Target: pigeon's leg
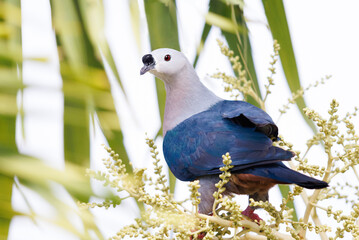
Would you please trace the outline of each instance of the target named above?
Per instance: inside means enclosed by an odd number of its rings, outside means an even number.
[[[215,184],[219,182],[220,179],[219,179],[218,175],[210,175],[208,176],[204,176],[200,178],[199,177],[199,182],[200,186],[199,190],[201,201],[199,205],[199,210],[198,212],[203,214],[212,215],[214,200],[213,193],[218,190],[215,186]],[[202,232],[198,234],[196,239],[202,239],[206,236],[206,232]],[[191,235],[190,240],[194,239]],[[193,230],[193,232],[195,231],[197,230]]]
[[[248,206],[242,213],[242,215],[246,216],[255,221],[258,223],[262,220],[258,215],[254,213],[254,210],[258,208],[259,207],[254,207]],[[251,198],[256,201],[264,201],[262,202],[268,201],[269,197],[268,196],[268,192],[264,192],[262,193],[256,193],[248,196],[250,200]]]
[[[215,186],[215,184],[219,182],[220,179],[219,179],[218,175],[211,175],[207,176],[200,177],[199,180],[200,187],[198,191],[201,195],[200,196],[201,201],[199,205],[199,211],[200,213],[209,215],[213,210],[214,199],[213,194],[214,192],[218,190]]]

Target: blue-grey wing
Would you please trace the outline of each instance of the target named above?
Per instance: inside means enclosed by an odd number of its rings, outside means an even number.
[[[229,151],[232,159],[233,171],[251,167],[290,159],[293,156],[291,152],[272,146],[272,141],[267,135],[258,130],[257,126],[244,126],[232,119],[235,118],[234,110],[226,103],[230,101],[224,101],[217,104],[208,110],[195,115],[187,119],[166,133],[163,144],[163,149],[166,160],[171,170],[178,179],[186,181],[195,179],[201,176],[220,173],[219,168],[223,165],[221,156]],[[268,121],[270,124],[274,124],[268,115],[261,112],[257,115],[253,114],[244,115],[257,124],[263,124]],[[239,114],[245,114],[250,106],[245,106]],[[261,113],[266,119],[260,121]]]

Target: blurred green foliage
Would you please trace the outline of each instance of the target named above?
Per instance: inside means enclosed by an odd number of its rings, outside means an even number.
[[[111,148],[117,152],[130,174],[132,169],[123,140],[123,136],[107,72],[103,69],[106,62],[123,91],[122,83],[104,33],[104,8],[102,0],[62,0],[50,0],[52,21],[57,45],[62,80],[63,104],[64,113],[63,118],[64,152],[65,170],[56,170],[48,166],[38,159],[20,154],[16,142],[16,131],[21,131],[24,135],[24,110],[21,96],[27,87],[22,82],[21,4],[21,0],[0,0],[0,174],[0,239],[7,238],[11,218],[16,214],[11,207],[12,190],[15,185],[21,193],[21,187],[29,187],[50,203],[57,211],[59,218],[54,224],[64,228],[86,240],[92,230],[101,239],[101,234],[94,223],[91,215],[80,216],[86,229],[81,233],[68,223],[67,211],[73,210],[56,198],[50,186],[53,181],[64,186],[74,199],[86,200],[93,195],[88,178],[83,175],[90,162],[90,130],[91,122],[97,121]],[[197,50],[194,66],[201,55],[201,51],[208,37],[210,30],[214,25],[220,28],[230,47],[240,59],[256,92],[261,96],[256,71],[254,66],[246,21],[243,14],[243,1],[228,1],[210,0],[209,11],[202,32],[201,43]],[[177,25],[177,8],[175,0],[145,0],[144,3],[151,48],[169,47],[180,50],[179,37]],[[269,25],[274,37],[282,44],[280,58],[281,58],[290,89],[294,92],[300,88],[300,83],[282,1],[263,1]],[[142,46],[139,32],[140,10],[138,0],[127,0],[131,16],[133,29],[136,37],[137,45]],[[160,113],[163,117],[165,98],[164,85],[157,80],[156,87]],[[175,178],[170,174],[170,190],[173,194],[175,187]],[[305,102],[299,99],[298,106],[303,107]],[[255,104],[249,95],[247,100]],[[139,208],[142,209],[142,204],[138,203]],[[161,36],[166,31],[166,37]],[[58,141],[53,138],[48,141]],[[281,17],[275,20],[276,15]],[[162,134],[161,129],[157,135]]]
[[[2,169],[5,160],[14,156],[18,155],[18,150],[15,137],[16,125],[16,118],[17,114],[20,110],[17,103],[16,97],[18,93],[22,88],[22,68],[21,31],[20,0],[14,0],[10,1],[2,0],[0,3],[0,165]],[[11,219],[15,214],[12,209],[11,202],[12,188],[14,181],[14,172],[8,175],[0,174],[0,239],[6,239],[8,232]]]

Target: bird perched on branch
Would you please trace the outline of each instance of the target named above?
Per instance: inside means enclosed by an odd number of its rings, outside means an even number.
[[[327,183],[304,175],[285,166],[281,161],[288,161],[294,156],[292,152],[273,146],[272,142],[278,140],[278,129],[268,114],[262,110],[244,101],[230,101],[219,98],[202,84],[194,69],[183,53],[170,49],[158,49],[143,56],[142,61],[144,65],[140,71],[141,75],[149,72],[164,81],[166,92],[166,100],[163,124],[163,150],[166,162],[174,175],[182,181],[192,181],[198,179],[200,183],[201,201],[199,205],[199,212],[206,214],[211,213],[214,200],[213,194],[217,189],[214,185],[219,181],[220,167],[224,166],[221,156],[228,152],[232,160],[231,178],[227,184],[225,194],[247,194],[256,201],[268,201],[268,190],[276,184],[296,184],[302,187],[312,189],[318,189],[328,187]],[[246,210],[241,213],[255,220],[260,220],[253,207],[248,206]]]

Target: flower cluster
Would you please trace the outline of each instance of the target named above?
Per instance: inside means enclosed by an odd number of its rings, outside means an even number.
[[[305,93],[306,92],[312,88],[315,88],[326,83],[326,81],[330,80],[331,79],[331,75],[327,75],[319,81],[317,81],[313,84],[311,84],[305,88],[301,88],[297,90],[298,91],[292,93],[292,97],[288,99],[288,102],[282,106],[283,107],[279,109],[280,114],[277,121],[281,118],[281,116],[287,112],[292,104],[295,104],[296,100],[302,97]]]
[[[254,85],[253,81],[251,79],[247,79],[247,73],[242,64],[240,60],[239,56],[234,56],[234,52],[226,46],[219,40],[217,40],[222,53],[227,56],[232,65],[233,69],[239,77],[228,76],[226,73],[220,72],[211,76],[214,78],[222,79],[226,85],[224,91],[232,93],[232,97],[236,98],[237,100],[239,96],[243,95],[245,100],[249,96],[253,98],[258,104],[260,106],[264,109],[264,102],[256,91]]]
[[[270,70],[270,76],[267,77],[268,83],[265,87],[266,91],[265,96],[263,102],[266,102],[266,100],[268,96],[271,92],[270,90],[270,86],[274,85],[274,81],[273,76],[275,75],[276,71],[275,65],[278,60],[280,47],[280,46],[276,39],[273,44],[274,53],[271,56],[272,61],[271,59],[269,70]]]

